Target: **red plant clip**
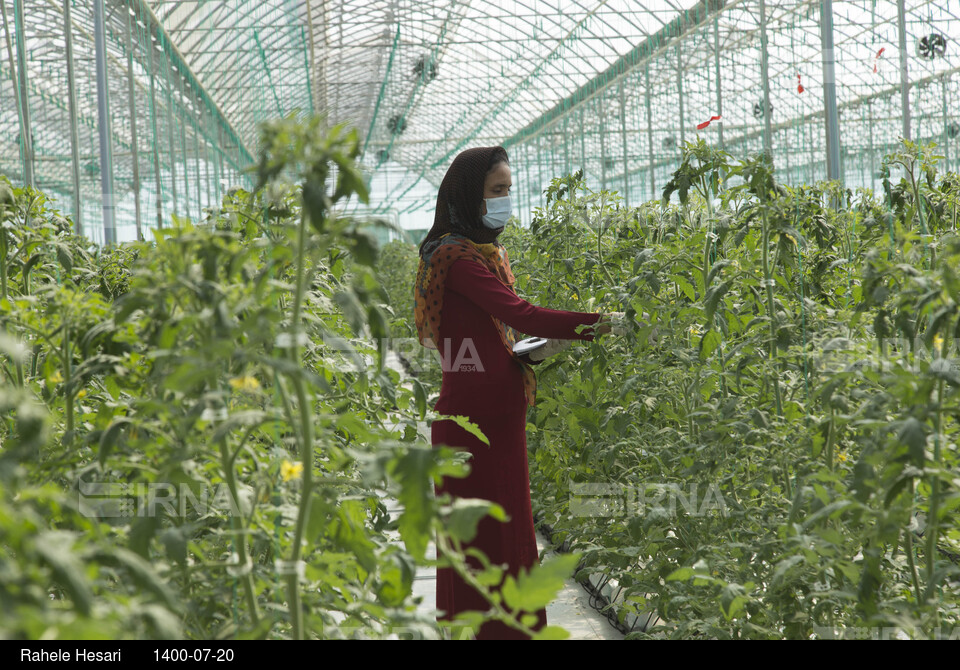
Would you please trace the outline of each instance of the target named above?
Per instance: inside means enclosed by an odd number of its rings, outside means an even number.
[[[717,115],[716,116],[712,116],[709,120],[699,124],[696,127],[697,131],[705,129],[710,126],[713,121],[721,120],[721,116]]]
[[[798,72],[797,77],[798,81],[797,92],[801,94],[805,92],[805,89],[801,82],[801,76]]]

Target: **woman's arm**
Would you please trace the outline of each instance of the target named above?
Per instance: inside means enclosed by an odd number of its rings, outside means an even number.
[[[585,313],[554,310],[535,306],[519,298],[487,269],[479,263],[468,259],[460,259],[450,265],[445,284],[448,289],[459,293],[496,318],[520,332],[530,336],[560,339],[593,340],[593,333],[586,329],[583,334],[576,334],[576,328],[582,324],[594,324],[603,316],[598,313]]]

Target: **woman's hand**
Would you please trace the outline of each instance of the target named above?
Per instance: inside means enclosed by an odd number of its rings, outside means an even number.
[[[571,342],[569,340],[549,339],[546,344],[542,347],[533,351],[528,354],[529,359],[534,362],[539,362],[549,357],[557,354],[569,348]]]
[[[612,313],[604,313],[597,323],[594,331],[597,336],[611,333],[614,335],[621,336],[626,334],[626,322],[625,313],[621,312],[616,312]]]

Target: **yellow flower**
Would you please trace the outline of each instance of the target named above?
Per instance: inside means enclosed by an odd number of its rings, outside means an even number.
[[[303,469],[303,464],[299,462],[291,462],[285,459],[281,465],[281,476],[284,482],[288,482],[292,479],[298,479],[301,477]]]
[[[58,370],[49,378],[49,382],[54,384],[58,384],[64,381],[63,377],[60,371]]]
[[[575,291],[572,295],[572,298],[576,300],[579,299],[578,295]]]
[[[939,334],[934,337],[933,343],[934,348],[937,353],[942,355],[942,350],[944,342],[944,338]]]
[[[839,452],[836,457],[838,462],[843,463],[847,461],[848,459],[847,455],[843,452]]]
[[[234,389],[242,391],[256,391],[260,386],[256,378],[249,376],[230,378],[229,383]]]
[[[795,246],[797,245],[797,241],[793,236],[789,234],[785,234],[785,237],[792,242]]]
[[[77,399],[81,399],[85,397],[87,395],[87,391],[84,389],[82,389],[78,391],[76,395]]]

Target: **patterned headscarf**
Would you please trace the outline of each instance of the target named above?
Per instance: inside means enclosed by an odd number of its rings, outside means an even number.
[[[485,179],[492,166],[500,162],[509,162],[506,152],[501,146],[471,148],[457,155],[443,179],[439,189],[433,227],[420,245],[421,257],[428,243],[435,242],[446,233],[458,233],[479,244],[493,243],[503,229],[490,229],[483,225],[480,212],[483,200]]]
[[[505,247],[495,241],[501,230],[492,230],[484,227],[480,218],[480,204],[483,199],[483,184],[492,160],[502,151],[504,160],[507,156],[501,147],[469,149],[458,155],[445,176],[438,194],[437,211],[434,226],[420,248],[420,260],[415,290],[415,319],[420,343],[427,348],[437,349],[444,291],[444,281],[451,264],[462,257],[482,264],[507,287],[513,290],[514,279]],[[512,352],[518,335],[515,330],[491,315],[505,348],[522,368],[525,395],[529,406],[535,405],[536,379],[532,368]]]

